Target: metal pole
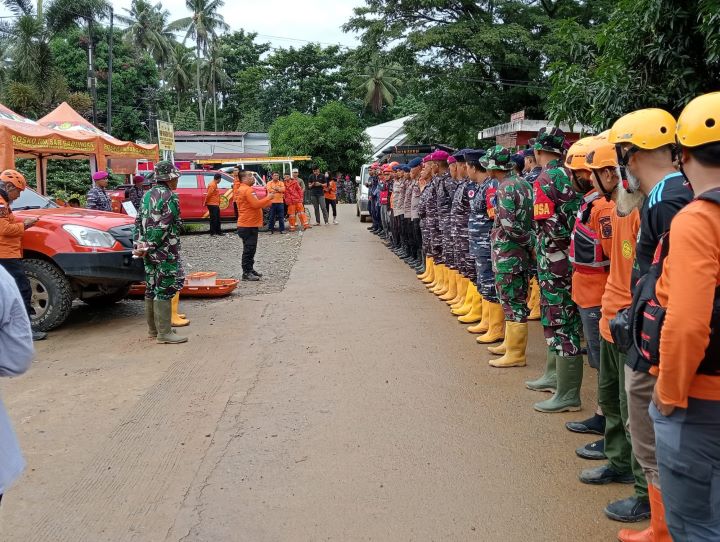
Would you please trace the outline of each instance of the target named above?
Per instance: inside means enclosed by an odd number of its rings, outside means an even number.
[[[93,23],[92,19],[88,19],[88,34],[89,38],[88,51],[88,84],[92,100],[92,121],[94,126],[97,126],[97,101],[96,82],[94,64],[94,55],[93,32]]]
[[[112,7],[110,7],[110,19],[109,50],[107,93],[107,112],[106,131],[111,134],[112,126],[112,87],[113,65],[113,47],[114,15],[114,11]]]

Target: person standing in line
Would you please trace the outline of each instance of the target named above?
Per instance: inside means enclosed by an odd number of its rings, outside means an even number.
[[[29,369],[34,354],[32,332],[24,301],[12,277],[4,268],[0,267],[0,352],[0,377],[12,377],[21,375]],[[0,399],[0,460],[0,505],[4,495],[19,477],[25,466],[20,447],[5,408]]]
[[[314,166],[313,171],[308,180],[308,187],[310,195],[310,201],[314,208],[315,217],[316,221],[315,226],[321,226],[320,215],[322,210],[322,215],[325,225],[328,225],[328,212],[325,201],[325,177],[320,172],[320,168]]]
[[[287,209],[291,232],[296,231],[297,223],[297,219],[300,218],[300,226],[303,231],[310,228],[308,217],[306,215],[303,201],[304,197],[304,192],[299,183],[297,178],[291,177],[285,184],[285,189],[284,198]]]
[[[285,184],[279,179],[279,173],[273,173],[272,179],[267,185],[268,195],[272,195],[272,202],[269,215],[269,229],[271,234],[274,234],[276,219],[279,223],[279,232],[284,235],[285,225],[284,219],[285,215],[284,194],[286,189]]]
[[[21,221],[16,219],[11,210],[11,204],[19,197],[21,192],[26,188],[26,181],[24,176],[15,170],[8,169],[0,173],[0,264],[13,278],[22,297],[28,318],[33,314],[32,303],[32,288],[23,268],[22,261],[23,254],[22,241],[25,231],[35,225],[39,221],[37,217],[25,219]],[[38,331],[33,331],[32,336],[33,340],[42,340],[46,338],[46,333]]]
[[[87,199],[86,208],[95,210],[111,212],[112,210],[112,202],[105,189],[108,185],[109,174],[105,171],[97,171],[92,177],[94,185],[87,194]]]
[[[338,184],[334,179],[330,178],[327,184],[324,188],[324,194],[326,206],[328,208],[328,212],[332,207],[333,220],[333,224],[338,225],[337,216],[337,200]]]
[[[218,184],[222,177],[221,173],[216,173],[207,188],[207,192],[205,196],[204,203],[208,210],[210,222],[210,236],[222,235],[220,217],[220,195],[218,189]]]
[[[254,177],[251,171],[241,171],[239,175],[240,185],[235,195],[235,200],[238,210],[238,216],[237,227],[238,235],[243,242],[242,267],[243,273],[241,278],[245,281],[258,281],[263,276],[254,269],[254,264],[258,238],[258,229],[263,225],[263,216],[262,209],[272,205],[275,194],[269,191],[265,198],[259,200],[252,188],[254,181]]]

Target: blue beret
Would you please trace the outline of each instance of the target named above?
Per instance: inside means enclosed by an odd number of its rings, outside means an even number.
[[[400,170],[401,166],[402,165],[397,164],[393,166],[392,167],[392,171],[396,171]]]
[[[523,153],[516,153],[518,154],[513,154],[510,158],[510,160],[516,164],[519,168],[521,172],[524,168],[525,162]]]
[[[423,162],[422,163],[422,158],[416,158],[412,160],[407,164],[409,168],[413,168],[421,166]]]
[[[467,163],[468,162],[475,162],[475,163],[479,162],[481,158],[485,155],[485,151],[480,149],[468,149],[464,156]]]
[[[534,150],[531,148],[523,150],[518,154],[520,154],[524,157],[526,157],[530,156],[534,157]]]

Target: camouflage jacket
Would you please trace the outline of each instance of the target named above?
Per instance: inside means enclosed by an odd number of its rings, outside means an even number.
[[[497,181],[488,176],[478,187],[474,195],[470,200],[470,211],[468,223],[469,234],[471,238],[477,238],[490,233],[494,220],[488,214],[487,201],[488,191],[497,188]]]
[[[449,172],[438,174],[437,191],[437,208],[439,216],[448,221],[450,215],[453,198],[459,182],[451,177]]]
[[[104,189],[98,186],[94,186],[87,194],[87,201],[86,208],[103,211],[112,211],[112,206],[110,198]]]
[[[437,224],[438,218],[438,187],[440,180],[440,176],[435,176],[428,183],[421,196],[421,201],[425,199],[425,217],[429,224]]]
[[[470,210],[470,202],[468,196],[468,189],[469,179],[465,178],[458,182],[454,195],[451,208],[451,226],[454,233],[463,232],[467,234],[468,222]]]
[[[148,243],[147,260],[153,263],[161,263],[165,261],[178,261],[180,251],[180,230],[181,224],[179,199],[176,193],[162,183],[158,183],[145,193],[138,217],[138,241]]]
[[[533,216],[533,195],[531,183],[515,175],[510,175],[500,182],[496,195],[496,216],[491,235],[491,239],[493,250],[493,267],[495,272],[504,273],[518,273],[527,269],[533,244],[532,228]]]
[[[525,174],[523,178],[528,182],[531,184],[535,181],[542,172],[542,167],[538,166],[537,166],[532,169],[532,170]]]

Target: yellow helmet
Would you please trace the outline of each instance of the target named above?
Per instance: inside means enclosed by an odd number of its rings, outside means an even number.
[[[685,106],[678,119],[676,134],[678,143],[685,147],[695,147],[710,143],[720,142],[720,92],[713,92],[694,98]]]
[[[618,160],[615,145],[606,140],[600,140],[593,150],[588,153],[585,159],[585,169],[595,170],[610,167],[616,167],[618,164]]]
[[[606,131],[598,135],[582,138],[574,143],[568,150],[565,164],[568,169],[573,170],[589,169],[584,161],[588,153],[589,153],[600,144],[607,141]]]
[[[608,137],[609,142],[613,144],[629,143],[641,149],[651,150],[675,143],[676,122],[673,116],[665,110],[654,108],[636,110],[620,118],[613,124]]]

